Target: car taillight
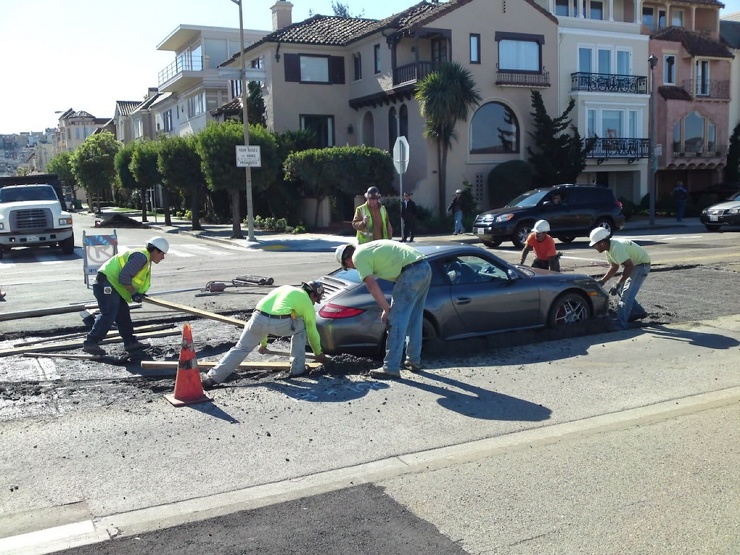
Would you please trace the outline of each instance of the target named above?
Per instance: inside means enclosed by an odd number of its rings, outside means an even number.
[[[334,319],[354,317],[364,312],[364,310],[355,308],[347,307],[331,303],[329,303],[320,309],[318,315],[324,318]]]
[[[615,201],[615,202],[617,206],[618,206],[620,210],[623,208],[623,204],[618,200]]]

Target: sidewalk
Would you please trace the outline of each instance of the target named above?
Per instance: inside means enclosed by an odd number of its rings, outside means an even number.
[[[242,225],[243,239],[232,239],[232,224],[202,224],[203,230],[191,231],[191,221],[172,218],[172,226],[163,225],[163,217],[159,217],[157,222],[150,220],[147,224],[153,229],[159,229],[167,233],[184,234],[202,239],[241,245],[250,248],[269,250],[278,250],[282,249],[301,250],[309,245],[314,245],[310,250],[315,250],[316,241],[322,241],[334,246],[353,241],[355,235],[324,233],[319,232],[296,234],[258,230],[254,230],[254,241],[248,241],[248,230],[246,225]],[[682,222],[678,222],[672,217],[656,217],[652,226],[647,216],[633,216],[617,235],[628,235],[637,231],[656,230],[656,232],[679,231],[704,231],[704,227],[697,218],[684,218]],[[417,240],[434,242],[441,241],[472,243],[479,243],[479,239],[472,233],[466,233],[462,236],[450,234],[437,234],[417,235]],[[107,212],[103,210],[104,217],[114,214],[121,214],[140,222],[141,220],[140,212]]]

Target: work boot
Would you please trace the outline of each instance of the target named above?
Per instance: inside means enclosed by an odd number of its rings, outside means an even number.
[[[400,371],[392,371],[384,367],[381,367],[370,371],[370,376],[377,379],[381,379],[385,380],[390,379],[400,379],[401,375]]]
[[[85,341],[83,344],[82,350],[87,353],[92,355],[99,356],[104,356],[107,354],[105,350],[96,343]]]
[[[310,371],[310,370],[309,366],[305,365],[304,365],[303,369],[299,368],[292,368],[289,372],[289,377],[295,377],[303,375],[308,372]]]
[[[420,363],[415,363],[407,359],[404,364],[404,367],[412,372],[417,373],[421,371],[422,367]]]
[[[137,339],[132,342],[124,344],[124,349],[129,353],[131,353],[146,349],[150,347],[150,345],[146,343],[139,342]]]
[[[214,379],[209,377],[205,377],[202,381],[202,387],[204,391],[208,391],[213,389],[218,384]]]

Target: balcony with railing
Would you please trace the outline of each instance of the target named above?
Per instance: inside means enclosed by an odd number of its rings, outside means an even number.
[[[543,69],[539,72],[516,72],[497,69],[495,83],[499,86],[512,87],[545,88],[550,86],[549,72]]]
[[[598,164],[610,159],[625,159],[630,163],[643,158],[649,158],[650,154],[650,140],[639,138],[598,138],[594,139],[589,139],[594,141],[593,149],[585,156],[590,159],[596,159]]]
[[[730,100],[730,82],[726,80],[725,81],[705,80],[683,80],[682,86],[693,98],[698,99],[704,98],[709,99]]]
[[[393,69],[393,87],[416,82],[424,78],[435,70],[439,64],[438,62],[428,61],[421,61],[399,66]]]
[[[647,85],[647,76],[642,76],[611,74],[577,72],[571,74],[571,91],[605,92],[612,93],[647,94],[648,90]]]
[[[203,79],[203,71],[208,68],[208,62],[207,57],[201,56],[178,56],[178,58],[158,73],[158,87],[160,91],[167,92],[178,90],[190,86]],[[172,88],[175,83],[178,85],[174,88]]]

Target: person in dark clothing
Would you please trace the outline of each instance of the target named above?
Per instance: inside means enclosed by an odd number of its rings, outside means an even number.
[[[463,191],[460,189],[456,189],[455,196],[448,207],[448,211],[452,212],[455,220],[453,235],[462,234],[466,232],[463,226],[463,218],[465,206],[464,207]]]
[[[685,213],[686,203],[688,196],[688,191],[684,185],[681,181],[679,181],[673,191],[673,197],[676,203],[676,221],[681,222]]]
[[[416,212],[416,204],[411,198],[412,193],[408,192],[404,192],[401,204],[402,231],[402,237],[401,242],[407,242],[405,241],[413,242],[415,237],[417,215]]]

